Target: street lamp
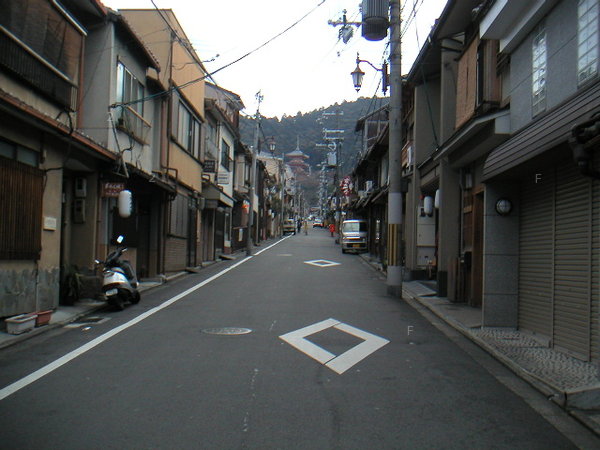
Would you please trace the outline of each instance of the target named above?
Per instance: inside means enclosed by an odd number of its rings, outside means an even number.
[[[276,146],[275,140],[272,136],[268,141],[268,145],[267,143],[270,152],[273,153],[274,153]]]
[[[361,60],[358,52],[356,60],[357,65],[355,69],[351,74],[354,86],[357,92],[361,89],[362,83],[363,78],[365,74],[360,68],[360,63],[363,62],[368,64],[377,71],[382,72],[382,90],[385,95],[389,86],[388,67],[385,61],[380,69],[367,60]]]

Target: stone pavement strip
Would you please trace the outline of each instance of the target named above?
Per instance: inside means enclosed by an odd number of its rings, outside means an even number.
[[[436,292],[418,281],[412,281],[403,283],[403,297],[417,301],[454,328],[473,341],[553,401],[561,406],[600,436],[600,383],[599,368],[597,364],[582,361],[548,347],[548,343],[529,334],[515,329],[482,327],[481,310],[458,303],[452,303],[448,299],[435,296]]]

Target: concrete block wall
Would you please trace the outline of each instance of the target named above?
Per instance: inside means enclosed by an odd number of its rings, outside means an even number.
[[[518,182],[508,187],[509,183],[491,183],[486,185],[485,193],[484,242],[484,256],[483,260],[484,268],[482,314],[483,326],[494,327],[517,327],[518,313],[519,215],[519,201]],[[502,216],[497,213],[495,208],[496,202],[501,198],[508,198],[512,204],[512,210],[509,215]]]

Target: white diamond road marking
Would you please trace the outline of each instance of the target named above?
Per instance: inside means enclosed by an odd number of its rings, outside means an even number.
[[[385,339],[336,320],[331,318],[321,322],[278,336],[283,340],[303,353],[319,362],[340,375],[353,366],[391,341]],[[308,336],[325,330],[329,328],[333,328],[364,340],[365,341],[337,356],[305,339]]]
[[[304,261],[305,264],[313,265],[319,267],[329,267],[333,266],[340,265],[340,263],[330,261],[321,259],[321,260]]]

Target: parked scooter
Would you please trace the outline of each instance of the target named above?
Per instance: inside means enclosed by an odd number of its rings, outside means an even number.
[[[108,255],[106,261],[95,260],[96,264],[103,264],[103,280],[102,291],[106,297],[107,302],[120,310],[124,309],[127,302],[137,304],[140,300],[140,294],[138,290],[138,281],[134,271],[129,261],[121,259],[122,254],[128,249],[124,246],[120,246]],[[124,241],[124,236],[119,236],[116,241],[120,244]]]

